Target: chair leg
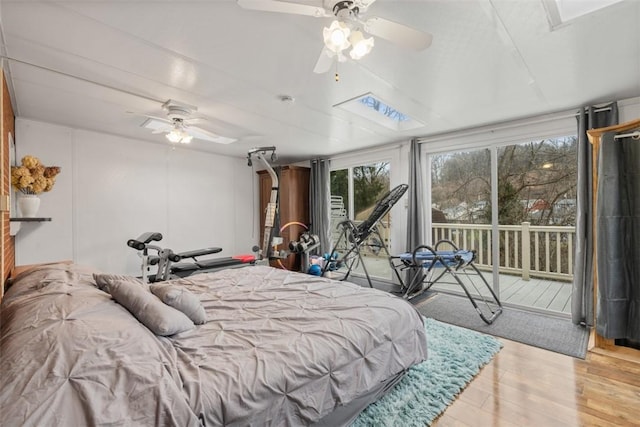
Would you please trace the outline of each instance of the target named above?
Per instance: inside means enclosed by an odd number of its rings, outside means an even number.
[[[489,292],[491,297],[491,300],[483,296],[480,291],[467,273],[460,274],[460,272],[446,267],[452,275],[460,285],[476,311],[484,322],[491,325],[495,319],[502,313],[502,305],[492,288],[481,273],[473,263],[469,263],[469,264],[461,269],[471,268],[474,272],[474,276],[479,276]],[[471,294],[461,278],[460,275],[466,275],[472,285],[478,294],[478,301]],[[486,311],[484,311],[479,307],[478,302],[482,303],[486,307]],[[492,303],[495,307],[491,307]]]
[[[371,279],[365,266],[360,251],[360,244],[352,233],[350,224],[345,223],[342,228],[343,228],[330,254],[337,253],[343,240],[346,248],[351,241],[351,246],[337,262],[340,262],[347,266],[347,271],[340,280],[345,281],[348,279],[353,269],[356,262],[360,262],[363,266],[369,286],[373,288]],[[329,262],[324,264],[321,275],[324,276],[329,268]]]

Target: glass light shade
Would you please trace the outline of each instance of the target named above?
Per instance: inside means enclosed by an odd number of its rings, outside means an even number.
[[[337,30],[332,31],[330,35],[330,39],[332,44],[338,45],[342,45],[346,39],[345,34],[345,32],[340,29],[335,29]]]
[[[351,58],[355,60],[359,60],[366,55],[371,51],[374,45],[374,41],[373,36],[365,39],[361,31],[355,31],[351,33],[350,41],[352,46],[350,53]]]
[[[176,129],[173,129],[172,131],[167,134],[166,133],[166,137],[170,142],[177,143],[182,139],[182,136],[180,131]]]
[[[344,23],[334,20],[328,28],[326,26],[323,30],[323,35],[325,46],[330,50],[336,53],[348,48],[350,46],[349,37],[351,31]]]
[[[185,130],[177,127],[167,134],[166,133],[166,138],[173,143],[190,143],[194,137],[183,131]]]

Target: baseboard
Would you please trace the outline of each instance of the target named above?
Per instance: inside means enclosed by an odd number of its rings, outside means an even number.
[[[588,351],[594,353],[608,356],[631,362],[640,364],[640,350],[628,347],[615,345],[614,340],[607,339],[599,335],[595,332],[592,332],[593,346],[594,347],[589,347]],[[592,342],[591,337],[589,342],[590,346]]]

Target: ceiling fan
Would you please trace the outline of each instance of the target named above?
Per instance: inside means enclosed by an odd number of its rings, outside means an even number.
[[[341,62],[348,60],[344,53],[351,47],[349,56],[356,61],[370,52],[374,44],[373,37],[366,37],[366,33],[389,41],[399,46],[420,51],[430,47],[433,35],[380,17],[371,17],[365,20],[361,17],[376,0],[323,0],[323,7],[275,0],[237,0],[238,5],[245,9],[312,16],[321,18],[328,17],[335,17],[330,26],[324,28],[323,37],[325,45],[315,66],[314,72],[323,73],[329,70],[334,60]]]
[[[238,139],[218,135],[214,133],[191,124],[202,119],[191,116],[197,109],[197,107],[181,103],[170,99],[161,105],[167,115],[167,119],[146,115],[147,119],[141,126],[152,130],[154,134],[166,132],[166,138],[173,143],[190,143],[193,138],[223,144],[231,144]]]

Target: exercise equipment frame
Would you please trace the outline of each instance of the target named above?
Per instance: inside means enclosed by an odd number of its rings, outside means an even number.
[[[390,261],[391,255],[379,231],[378,226],[382,218],[388,213],[404,194],[408,188],[408,184],[401,184],[391,190],[379,200],[369,217],[361,223],[357,225],[351,220],[344,220],[336,226],[342,230],[329,255],[340,254],[340,250],[344,245],[345,251],[336,261],[334,265],[347,266],[347,271],[340,280],[347,280],[352,270],[356,265],[356,261],[362,266],[369,286],[373,288],[372,281],[362,257],[360,250],[363,246],[373,247],[384,251]],[[323,277],[328,272],[333,264],[328,262],[323,266],[322,273]],[[374,245],[365,243],[373,235],[378,240]],[[389,261],[392,269],[401,281],[397,271],[393,268],[393,264]]]
[[[437,242],[433,248],[427,245],[419,245],[411,252],[391,257],[390,261],[399,279],[403,298],[411,299],[425,292],[446,275],[451,276],[462,289],[478,314],[485,323],[490,324],[502,313],[502,305],[498,297],[483,275],[474,264],[476,257],[476,251],[459,249],[454,242],[445,239]],[[477,284],[473,281],[473,277],[479,277],[481,282],[489,290],[488,295],[483,295]],[[403,282],[398,270],[414,272],[409,276],[408,283]],[[444,250],[440,249],[442,245],[450,245],[453,250]],[[476,294],[470,292],[469,287],[473,287]]]

